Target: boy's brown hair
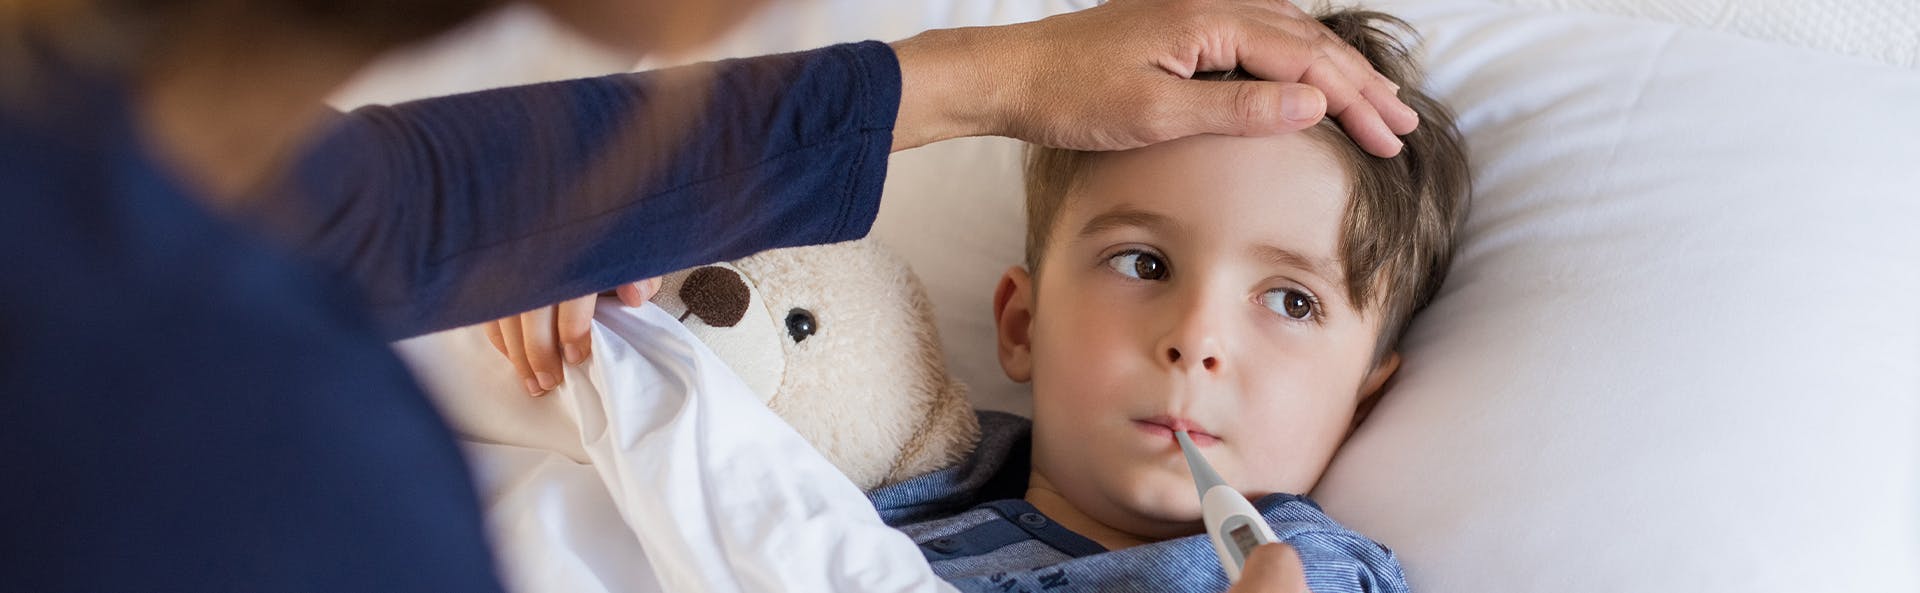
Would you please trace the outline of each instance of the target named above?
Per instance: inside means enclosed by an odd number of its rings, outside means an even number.
[[[1466,210],[1470,181],[1464,144],[1455,126],[1451,110],[1419,90],[1422,75],[1407,46],[1378,24],[1386,24],[1415,36],[1413,29],[1402,20],[1383,13],[1359,10],[1341,10],[1318,17],[1335,35],[1359,51],[1375,69],[1400,86],[1399,97],[1420,115],[1417,129],[1401,138],[1405,146],[1396,158],[1377,158],[1360,149],[1329,118],[1302,132],[1314,135],[1345,165],[1351,182],[1351,194],[1341,233],[1341,259],[1349,300],[1362,312],[1379,305],[1384,321],[1375,354],[1376,363],[1392,352],[1412,315],[1435,297],[1450,263],[1454,237]],[[1028,151],[1026,166],[1027,214],[1027,266],[1037,276],[1053,222],[1092,153],[1033,146]],[[1195,77],[1225,80],[1250,77],[1242,73],[1217,73]]]

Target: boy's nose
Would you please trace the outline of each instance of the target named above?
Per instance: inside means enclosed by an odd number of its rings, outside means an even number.
[[[1189,294],[1162,318],[1172,323],[1164,327],[1156,345],[1157,356],[1171,371],[1213,373],[1221,372],[1226,353],[1221,340],[1223,330],[1233,322],[1222,313],[1216,299],[1211,299],[1202,294]]]
[[[1201,370],[1210,371],[1218,370],[1219,362],[1219,357],[1200,348],[1189,348],[1188,351],[1194,354],[1183,353],[1181,347],[1173,346],[1165,349],[1165,355],[1168,363],[1178,368],[1184,365],[1198,366]]]
[[[1159,346],[1160,355],[1171,369],[1186,371],[1218,372],[1224,355],[1215,325],[1203,314],[1187,316],[1163,337]]]

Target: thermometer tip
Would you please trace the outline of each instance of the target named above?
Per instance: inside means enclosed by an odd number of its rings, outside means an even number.
[[[1196,488],[1200,496],[1204,499],[1206,491],[1215,486],[1226,485],[1220,477],[1200,454],[1197,446],[1194,445],[1186,431],[1175,431],[1176,439],[1181,448],[1195,482]]]

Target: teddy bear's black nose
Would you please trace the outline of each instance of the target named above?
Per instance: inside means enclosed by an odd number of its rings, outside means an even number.
[[[716,266],[706,266],[692,271],[680,288],[679,295],[687,307],[687,312],[698,317],[711,327],[732,327],[741,321],[750,303],[752,293],[737,273],[729,269]]]

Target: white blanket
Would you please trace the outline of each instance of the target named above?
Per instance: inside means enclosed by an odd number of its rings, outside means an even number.
[[[933,574],[912,540],[883,524],[864,495],[775,414],[707,348],[658,307],[626,308],[603,301],[595,318],[593,359],[568,371],[565,383],[546,398],[528,398],[506,361],[491,349],[480,329],[465,328],[405,341],[396,347],[421,376],[462,438],[474,468],[506,584],[516,592],[554,592],[919,591],[952,590]]]

